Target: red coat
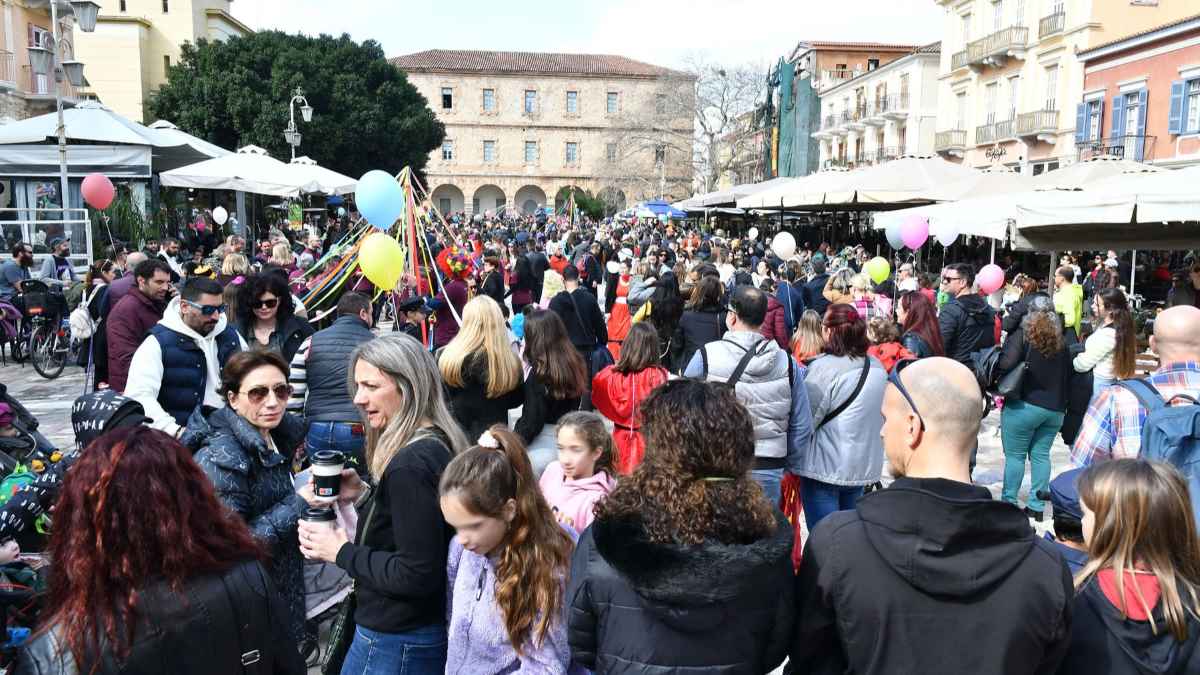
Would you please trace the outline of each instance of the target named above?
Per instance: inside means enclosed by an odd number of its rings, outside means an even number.
[[[787,329],[785,313],[783,305],[773,296],[768,295],[768,307],[763,324],[760,328],[760,332],[764,337],[775,340],[784,351],[788,350],[788,344],[790,336]]]
[[[613,460],[619,474],[628,475],[641,463],[645,450],[644,441],[640,432],[641,420],[637,409],[653,389],[667,381],[668,373],[664,368],[656,366],[631,374],[618,373],[612,366],[607,366],[595,376],[592,385],[592,401],[597,411],[613,422],[615,426],[613,435],[617,448],[617,456]]]
[[[128,370],[134,353],[148,335],[148,331],[162,318],[165,306],[156,304],[135,287],[113,307],[105,323],[108,346],[109,374],[109,386],[117,392],[123,392],[127,382]]]

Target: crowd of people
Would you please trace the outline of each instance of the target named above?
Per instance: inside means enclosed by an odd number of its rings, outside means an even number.
[[[867,274],[865,247],[805,246],[783,258],[765,242],[650,222],[571,223],[531,217],[492,222],[459,222],[425,242],[442,264],[412,271],[390,289],[353,276],[327,308],[303,303],[348,229],[250,242],[234,234],[198,254],[169,239],[92,264],[77,296],[96,326],[81,357],[94,388],[74,405],[78,446],[0,509],[0,540],[11,539],[53,508],[50,592],[41,625],[19,653],[17,673],[250,672],[300,673],[320,662],[325,673],[768,673],[784,665],[788,673],[1198,673],[1200,664],[1200,299],[1179,283],[1150,331],[1157,367],[1138,381],[1139,336],[1116,252],[1096,257],[1086,274],[1067,256],[1045,284],[1011,264],[1004,288],[984,295],[969,262],[924,271],[910,259],[880,282]],[[334,564],[355,582],[323,650],[305,607],[305,560]],[[973,482],[982,420],[998,406],[1004,461],[1001,498]],[[33,249],[18,243],[0,273],[0,296],[19,297]],[[344,458],[333,498],[321,495],[310,470],[333,456]],[[1071,447],[1071,467],[1052,481],[1051,446],[1059,436]],[[70,285],[70,274],[48,262],[44,275]],[[1200,290],[1200,262],[1190,261],[1187,279]]]

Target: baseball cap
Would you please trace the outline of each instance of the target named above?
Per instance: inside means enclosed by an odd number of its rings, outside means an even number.
[[[63,243],[71,241],[69,237],[53,237],[49,242],[49,246],[52,250]]]
[[[1084,470],[1082,467],[1062,472],[1049,483],[1049,498],[1054,513],[1081,520],[1083,516],[1082,509],[1080,505],[1077,483],[1080,475]]]

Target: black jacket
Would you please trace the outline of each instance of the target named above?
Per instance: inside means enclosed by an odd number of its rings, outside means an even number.
[[[1120,610],[1107,599],[1094,577],[1079,592],[1075,599],[1072,632],[1070,647],[1058,675],[1091,675],[1102,672],[1106,675],[1179,675],[1200,673],[1200,621],[1186,612],[1188,639],[1182,643],[1176,641],[1167,628],[1161,604],[1152,609],[1159,634],[1152,633],[1149,622],[1122,618]]]
[[[568,590],[568,636],[573,660],[599,674],[628,673],[663,675],[670,673],[699,673],[723,675],[768,673],[782,663],[795,617],[791,555],[794,530],[779,513],[777,529],[771,536],[748,544],[722,544],[715,541],[693,546],[649,542],[640,519],[596,520],[580,539],[572,560]]]
[[[523,406],[525,394],[522,382],[518,381],[512,390],[496,398],[487,398],[488,376],[486,356],[480,352],[466,356],[462,366],[462,387],[446,386],[447,394],[452,413],[467,436],[468,440],[472,442],[491,426],[497,423],[508,426],[508,410]]]
[[[582,287],[578,287],[574,292],[563,291],[557,294],[549,303],[549,309],[559,315],[564,324],[571,342],[578,350],[590,353],[597,346],[608,342],[607,328],[596,297]]]
[[[946,357],[953,359],[969,367],[972,366],[971,353],[995,345],[995,314],[982,297],[973,293],[960,297],[953,298],[942,307],[938,317],[940,330]]]
[[[526,254],[529,261],[530,270],[532,279],[532,288],[536,302],[540,302],[544,279],[544,274],[550,267],[549,260],[545,253],[538,251],[533,251]]]
[[[1025,339],[1023,327],[1007,335],[1002,348],[1002,353],[996,367],[1002,377],[1023,361],[1027,363],[1019,396],[1020,400],[1052,411],[1066,412],[1071,380],[1074,371],[1070,354],[1066,346],[1048,359]]]
[[[1011,333],[1019,328],[1022,320],[1028,312],[1028,305],[1035,296],[1050,297],[1046,294],[1041,292],[1035,292],[1023,296],[1008,307],[1002,320],[1002,328],[1004,332]]]
[[[549,390],[540,380],[536,372],[531,369],[522,385],[524,403],[520,416],[513,425],[513,430],[522,437],[526,444],[532,443],[548,424],[556,424],[563,415],[580,409],[580,398],[558,399],[551,397]]]
[[[278,339],[279,351],[286,362],[290,364],[292,359],[305,339],[314,334],[314,329],[307,321],[293,314],[284,321],[279,322],[270,339],[273,345]],[[258,345],[253,326],[239,323],[236,328],[251,349]]]
[[[499,306],[504,315],[508,316],[508,309],[505,304],[506,291],[502,272],[496,270],[485,274],[480,285],[480,293],[492,298]]]
[[[1055,672],[1070,643],[1072,582],[1067,566],[1052,543],[1038,537],[1019,508],[993,499],[986,488],[942,479],[898,479],[887,488],[862,497],[854,510],[836,512],[818,523],[806,545],[798,579],[798,621],[788,671],[797,675],[836,673],[875,674],[894,673],[957,673],[975,675],[1047,674]]]
[[[96,673],[102,675],[201,675],[250,672],[275,675],[304,675],[305,668],[293,638],[288,634],[286,614],[275,586],[257,562],[247,561],[235,565],[223,573],[195,577],[184,586],[182,597],[157,582],[139,590],[139,615],[130,656],[120,665],[107,651],[102,655]],[[78,668],[57,627],[35,637],[23,647],[15,672],[20,675],[73,675],[91,672],[91,663]],[[252,671],[241,665],[256,656]]]
[[[727,310],[719,305],[685,310],[679,320],[672,342],[674,372],[680,372],[687,367],[696,351],[705,344],[721,339],[726,331],[725,319]]]
[[[914,354],[918,358],[925,358],[935,356],[932,349],[923,337],[914,332],[910,331],[903,334],[900,341],[903,347]]]
[[[815,311],[823,317],[828,307],[831,303],[824,297],[824,288],[829,278],[829,274],[818,274],[803,286],[804,307]]]

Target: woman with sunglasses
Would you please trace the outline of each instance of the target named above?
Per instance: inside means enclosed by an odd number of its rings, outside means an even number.
[[[278,273],[263,273],[248,278],[239,291],[237,305],[237,329],[251,348],[262,348],[278,353],[289,363],[305,339],[314,332],[310,324],[296,316],[294,303],[285,278]]]
[[[306,630],[305,615],[303,561],[298,548],[297,523],[307,501],[294,487],[290,464],[293,451],[303,443],[305,431],[302,419],[284,409],[292,391],[287,382],[288,364],[275,352],[255,350],[240,352],[229,358],[223,370],[220,393],[228,405],[215,411],[208,420],[212,428],[208,440],[194,457],[214,485],[218,497],[244,520],[269,557],[267,568],[273,582],[283,595],[288,609],[287,624],[291,635],[301,647],[301,653],[306,654],[316,647],[316,632]]]

